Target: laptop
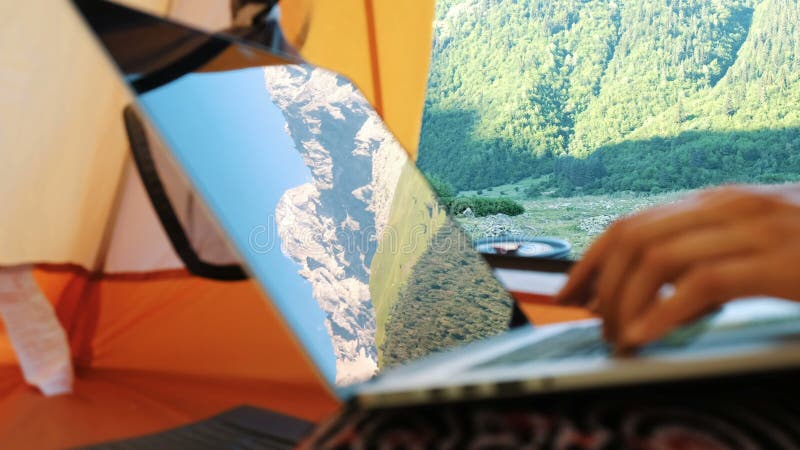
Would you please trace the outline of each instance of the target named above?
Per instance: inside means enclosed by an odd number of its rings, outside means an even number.
[[[774,298],[742,299],[644,349],[634,357],[614,357],[601,338],[599,320],[590,319],[545,326],[507,327],[514,306],[509,290],[551,295],[565,282],[568,264],[534,259],[493,258],[494,268],[473,248],[473,242],[454,223],[426,181],[361,94],[348,80],[262,43],[247,42],[226,34],[209,34],[109,2],[73,0],[77,10],[134,95],[136,104],[125,114],[132,135],[143,135],[145,127],[160,144],[153,155],[139,154],[136,160],[144,179],[156,179],[170,167],[191,185],[240,265],[204,260],[201,252],[184,251],[181,256],[194,274],[221,279],[254,278],[279,312],[332,393],[355,408],[377,408],[637,384],[792,368],[800,365],[800,305]],[[185,230],[168,233],[177,247],[193,238]],[[159,202],[161,183],[146,182],[152,200]],[[169,232],[170,214],[161,201],[158,215]]]

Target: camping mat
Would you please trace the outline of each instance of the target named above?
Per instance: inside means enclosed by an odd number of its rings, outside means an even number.
[[[94,450],[143,450],[155,449],[166,450],[171,449],[222,450],[226,449],[249,450],[277,450],[294,448],[303,436],[307,436],[313,429],[312,423],[253,407],[239,407],[202,421],[155,434],[124,440],[100,444],[84,448]]]
[[[317,431],[307,448],[336,449],[358,448],[363,449],[479,449],[635,449],[640,450],[713,449],[800,449],[800,407],[797,394],[797,374],[713,381],[609,390],[434,406],[366,411],[355,409]]]

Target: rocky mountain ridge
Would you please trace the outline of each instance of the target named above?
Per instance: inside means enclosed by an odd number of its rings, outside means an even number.
[[[405,153],[364,98],[347,80],[327,71],[307,66],[273,66],[265,68],[265,85],[275,104],[285,115],[287,132],[312,174],[312,181],[289,190],[282,197],[275,211],[283,252],[300,265],[299,274],[311,284],[314,297],[327,317],[325,325],[331,337],[337,362],[337,384],[347,384],[374,376],[377,370],[377,352],[375,344],[375,315],[369,291],[370,266],[388,219],[395,190],[403,165],[408,161]]]

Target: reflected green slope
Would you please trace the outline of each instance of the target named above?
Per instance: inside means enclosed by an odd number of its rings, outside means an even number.
[[[393,201],[389,221],[380,239],[377,250],[370,267],[370,292],[376,317],[376,345],[378,349],[379,365],[382,357],[380,349],[385,339],[385,328],[389,313],[396,301],[402,288],[410,277],[415,263],[428,249],[431,238],[446,220],[446,212],[440,207],[422,175],[409,163],[403,170],[398,182]]]

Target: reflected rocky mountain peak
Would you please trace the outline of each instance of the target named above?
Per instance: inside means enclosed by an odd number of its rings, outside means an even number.
[[[286,119],[287,131],[311,173],[312,181],[285,192],[275,212],[284,253],[300,265],[300,274],[311,284],[315,298],[327,316],[326,326],[332,338],[337,361],[337,383],[347,383],[372,376],[377,370],[377,351],[375,343],[375,316],[369,289],[370,265],[377,249],[379,239],[388,220],[393,196],[406,158],[403,150],[383,125],[362,95],[341,77],[322,69],[300,66],[274,66],[265,68],[265,83],[274,103],[281,109]]]

